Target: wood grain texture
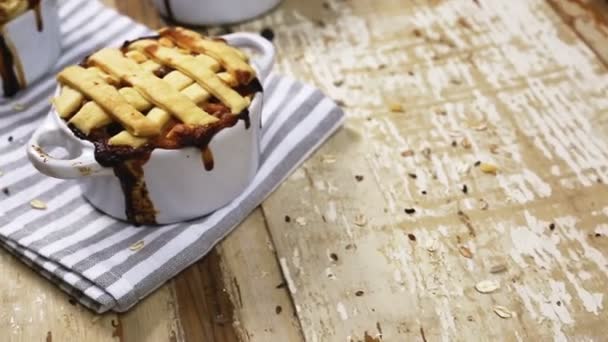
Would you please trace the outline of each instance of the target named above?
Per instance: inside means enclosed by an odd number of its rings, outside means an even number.
[[[0,332],[0,341],[76,341],[76,339],[84,341],[115,341],[113,335],[116,330],[112,323],[117,323],[117,315],[112,313],[97,315],[78,304],[53,284],[25,266],[18,260],[4,250],[0,250],[0,272],[2,281],[0,281]]]
[[[183,336],[186,341],[301,341],[302,337],[295,313],[282,278],[261,210],[258,209],[207,256],[176,277],[170,284],[175,293],[180,325],[183,329]]]
[[[548,0],[549,4],[551,4],[556,11],[574,30],[579,36],[598,56],[604,63],[608,65],[608,2],[600,0]]]
[[[243,28],[253,30],[272,25],[281,55],[280,70],[319,85],[329,94],[344,103],[350,118],[347,126],[298,171],[263,205],[282,269],[291,286],[291,293],[307,341],[361,340],[530,340],[601,339],[606,333],[604,303],[606,273],[604,232],[606,221],[606,170],[605,119],[606,70],[593,53],[544,1],[476,2],[452,1],[382,1],[328,1],[319,19],[282,11]],[[474,289],[476,282],[494,280],[502,286],[496,293],[482,294]],[[476,165],[477,161],[496,164],[498,174],[483,173]],[[497,305],[513,313],[508,320],[496,315]],[[489,272],[498,265],[506,268],[502,273]],[[296,217],[286,224],[284,216]]]
[[[502,1],[419,0],[406,2],[394,0],[308,1],[287,0],[271,14],[228,29],[255,31],[272,27],[279,55],[277,70],[315,84],[343,105],[350,117],[345,128],[338,133],[207,257],[185,271],[125,314],[96,316],[81,307],[70,305],[65,295],[4,252],[0,252],[0,271],[10,282],[0,282],[0,324],[10,341],[45,340],[49,335],[56,341],[304,341],[450,341],[603,340],[608,333],[605,297],[608,274],[608,125],[606,120],[608,84],[604,2],[594,0]],[[103,1],[152,28],[162,25],[149,0]],[[497,281],[501,288],[485,295],[474,286],[487,280]],[[477,161],[497,165],[497,174],[483,172]],[[204,28],[209,34],[225,32],[225,28]]]
[[[156,291],[128,312],[118,315],[118,321],[121,327],[121,341],[159,341],[176,342],[184,340],[184,334],[182,329],[176,302],[175,290],[173,286],[165,285]]]

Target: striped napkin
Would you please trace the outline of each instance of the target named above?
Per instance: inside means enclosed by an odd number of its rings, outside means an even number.
[[[257,206],[297,167],[342,124],[345,115],[334,103],[317,89],[286,77],[272,75],[265,83],[265,104],[263,112],[262,163],[252,184],[233,202],[202,219],[179,224],[156,227],[134,227],[99,213],[83,199],[78,186],[74,182],[45,177],[32,168],[26,157],[24,145],[39,122],[49,111],[48,99],[54,91],[55,81],[51,74],[11,100],[0,104],[0,184],[0,245],[91,309],[100,312],[110,310],[125,311],[168,280],[206,254],[213,246],[243,220]],[[103,46],[118,45],[123,41],[150,33],[148,29],[92,0],[69,0],[62,3],[60,10],[64,51],[56,69],[77,62],[90,52]],[[48,210],[34,210],[30,205],[31,199],[40,199],[47,204]],[[137,250],[129,247],[143,240],[143,248]],[[22,105],[26,110],[15,112]]]

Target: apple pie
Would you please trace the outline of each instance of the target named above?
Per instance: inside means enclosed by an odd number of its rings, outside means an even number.
[[[205,37],[193,31],[172,27],[159,30],[158,35],[125,42],[121,48],[104,48],[92,54],[79,64],[66,67],[57,76],[61,89],[53,101],[57,113],[68,125],[77,137],[90,141],[95,145],[95,158],[101,165],[114,168],[114,172],[120,180],[125,195],[128,220],[138,224],[154,223],[155,208],[148,198],[142,168],[154,149],[175,149],[195,147],[201,150],[204,167],[208,170],[213,169],[213,158],[208,146],[215,133],[233,126],[241,119],[249,129],[248,108],[255,94],[263,90],[246,54],[222,39]]]

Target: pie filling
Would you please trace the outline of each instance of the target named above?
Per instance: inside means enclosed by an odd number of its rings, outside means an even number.
[[[250,125],[248,108],[255,94],[263,90],[245,54],[222,40],[204,37],[195,32],[181,28],[163,28],[158,35],[125,42],[121,48],[106,48],[93,53],[78,65],[66,67],[57,76],[62,92],[53,99],[54,107],[77,137],[92,142],[95,147],[95,158],[103,166],[112,167],[121,184],[124,193],[127,219],[134,224],[155,224],[156,211],[147,191],[142,168],[155,148],[176,149],[195,147],[201,151],[202,166],[207,170],[213,170],[213,155],[209,147],[210,140],[221,130],[234,126],[239,120],[243,120],[247,129]]]

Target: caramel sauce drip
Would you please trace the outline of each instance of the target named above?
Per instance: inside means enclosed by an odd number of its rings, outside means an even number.
[[[18,78],[15,66],[15,61],[16,57],[13,53],[13,50],[9,47],[9,43],[4,30],[0,30],[0,76],[2,79],[3,91],[5,97],[10,97],[15,95],[21,88],[21,83]]]
[[[168,19],[173,22],[175,21],[175,19],[172,8],[170,0],[164,0],[164,3]]]
[[[147,160],[139,159],[135,160],[131,160],[120,163],[114,167],[114,173],[119,178],[123,192],[125,196],[126,214],[128,220],[138,225],[145,224],[156,224],[156,211],[152,202],[150,199],[143,175],[144,175],[143,166]]]
[[[33,10],[35,14],[37,29],[40,33],[43,29],[43,24],[42,15],[41,11],[40,0],[28,0],[28,8]]]
[[[201,150],[202,161],[205,168],[205,170],[209,171],[213,170],[214,166],[214,162],[213,155],[209,147],[207,146],[202,149]]]
[[[19,91],[25,87],[26,83],[24,70],[15,48],[8,38],[3,27],[0,31],[0,76],[2,80],[4,97],[12,97]],[[43,24],[40,0],[28,0],[28,9],[32,9],[35,14],[37,29],[40,33],[43,29]]]

